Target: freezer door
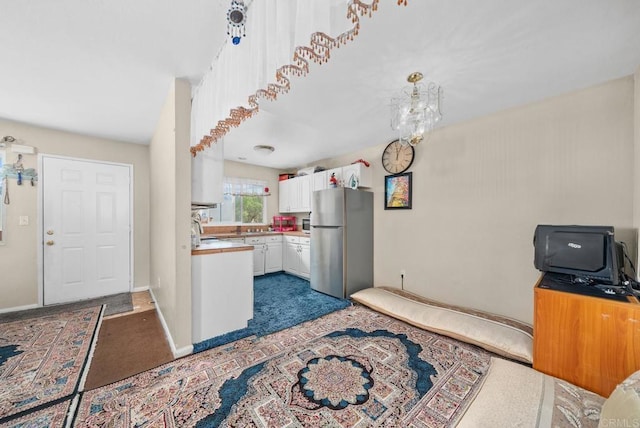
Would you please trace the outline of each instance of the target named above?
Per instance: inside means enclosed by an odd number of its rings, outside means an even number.
[[[312,193],[312,203],[310,220],[312,226],[344,226],[344,188],[333,188],[329,189],[319,190]]]
[[[326,227],[312,226],[311,257],[311,269],[310,284],[312,289],[339,298],[345,298],[344,294],[343,235],[344,229],[341,227]]]

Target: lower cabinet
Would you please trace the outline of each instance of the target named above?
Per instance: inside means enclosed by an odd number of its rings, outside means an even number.
[[[284,246],[284,256],[283,267],[284,271],[308,279],[310,278],[310,238],[306,237],[284,236],[285,243]]]
[[[250,245],[254,245],[253,256],[253,275],[257,276],[269,273],[283,271],[308,279],[310,278],[310,238],[306,237],[275,235],[267,236],[254,236],[244,238],[244,243]]]
[[[542,288],[536,286],[534,290],[534,307],[533,368],[546,374],[562,379],[603,396],[608,397],[620,382],[640,368],[640,304],[636,301],[620,301]]]
[[[269,273],[281,271],[283,270],[283,252],[282,235],[275,235],[273,236],[267,236],[266,239],[265,253],[264,268],[264,273]]]
[[[254,245],[253,256],[253,275],[256,276],[265,274],[265,237],[261,236],[257,237],[245,237],[245,244]]]

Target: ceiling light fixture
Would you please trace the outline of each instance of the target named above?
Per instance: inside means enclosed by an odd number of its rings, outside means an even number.
[[[272,153],[275,149],[273,146],[265,145],[257,145],[253,147],[255,151],[263,155],[268,155]]]
[[[414,146],[428,138],[429,134],[442,118],[441,110],[442,100],[442,87],[432,82],[425,84],[419,83],[423,76],[421,72],[414,72],[408,76],[407,81],[414,85],[403,89],[401,95],[391,99],[391,128],[399,131],[399,139],[402,144],[409,144]]]

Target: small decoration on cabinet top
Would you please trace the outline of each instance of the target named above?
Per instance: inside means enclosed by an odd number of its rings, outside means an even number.
[[[354,174],[352,174],[350,178],[348,183],[348,187],[352,189],[357,189],[359,185],[359,181],[357,176]]]
[[[329,186],[332,188],[334,188],[338,186],[338,182],[335,176],[335,173],[332,173],[329,179]]]
[[[367,161],[363,159],[359,159],[355,161],[350,164],[362,163],[365,167],[370,167],[370,163]]]
[[[397,139],[388,144],[384,150],[382,156],[382,164],[385,170],[392,174],[400,174],[407,170],[411,166],[414,159],[415,153],[414,147],[408,144],[402,144],[399,139]]]
[[[412,172],[407,172],[407,173],[385,176],[385,209],[412,209]]]

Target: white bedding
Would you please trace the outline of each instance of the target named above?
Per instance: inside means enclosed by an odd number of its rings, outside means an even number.
[[[604,398],[583,389],[544,374],[522,365],[498,358],[494,358],[488,375],[480,391],[457,426],[460,427],[598,427],[599,417]]]
[[[479,392],[459,422],[458,427],[597,427],[601,408],[605,399],[598,395],[563,381],[544,374],[525,365],[493,356],[490,369]],[[507,319],[508,324],[502,324],[497,316],[440,305],[412,296],[408,293],[381,288],[370,288],[358,292],[351,296],[353,300],[366,306],[424,329],[447,335],[484,348],[505,357],[529,363],[533,361],[532,348],[532,335],[524,329],[516,328],[517,324]]]

